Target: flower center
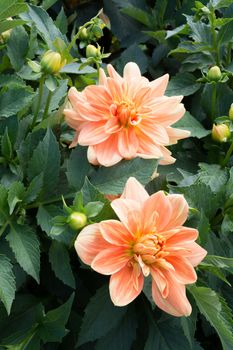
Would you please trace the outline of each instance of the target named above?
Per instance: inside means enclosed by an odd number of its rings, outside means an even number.
[[[120,125],[124,127],[136,126],[140,123],[142,118],[138,115],[135,105],[132,101],[125,100],[121,101],[122,102],[112,104],[110,107],[110,111],[113,116],[117,117]]]
[[[140,259],[144,264],[149,265],[154,263],[158,257],[158,253],[163,249],[165,242],[165,238],[160,235],[156,234],[149,234],[139,238],[135,245],[133,246],[133,250],[134,258],[137,262],[140,256]]]

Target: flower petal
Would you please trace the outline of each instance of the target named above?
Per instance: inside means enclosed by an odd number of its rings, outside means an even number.
[[[187,219],[189,211],[189,207],[188,204],[183,195],[177,194],[172,194],[167,197],[169,201],[172,208],[172,214],[168,223],[165,228],[167,229],[172,228],[179,226],[182,226],[183,224]]]
[[[125,266],[131,258],[130,256],[126,254],[126,249],[123,247],[119,247],[113,246],[111,247],[103,250],[99,252],[92,262],[91,267],[96,271],[100,273],[105,275],[109,275],[113,274],[117,272]]]
[[[121,198],[130,199],[143,203],[145,201],[149,198],[149,194],[147,192],[137,179],[133,177],[130,177],[127,181],[123,192],[121,196]]]
[[[83,125],[79,135],[79,144],[85,146],[91,145],[95,145],[101,143],[109,138],[109,135],[105,133],[105,121],[101,122],[88,122]]]
[[[95,151],[97,159],[99,163],[100,164],[106,166],[106,167],[111,166],[119,162],[122,158],[122,157],[119,153],[117,147],[117,136],[114,135],[110,136],[108,134],[108,139],[105,141],[99,144],[94,146]]]
[[[176,255],[170,255],[166,257],[166,260],[173,266],[175,270],[173,273],[174,277],[178,280],[177,281],[183,284],[188,284],[195,283],[197,279],[197,276],[195,271],[192,265],[189,261],[189,260],[183,257]]]
[[[112,275],[110,279],[109,290],[110,288],[110,295],[114,305],[119,306],[124,306],[128,304],[134,300],[141,292],[143,287],[144,278],[142,274],[138,269],[138,268],[131,265],[130,266],[126,265],[125,267],[118,272]]]
[[[190,136],[190,131],[178,129],[177,128],[167,127],[166,129],[169,139],[169,145],[176,144],[178,140],[186,138]]]
[[[191,306],[186,296],[185,289],[185,285],[178,283],[172,276],[170,272],[164,270],[163,274],[167,280],[169,290],[166,299],[162,296],[158,287],[155,280],[152,281],[152,296],[157,306],[164,311],[174,316],[180,317],[183,316],[189,316],[192,310]]]
[[[93,225],[86,226],[79,234],[75,242],[75,248],[77,253],[83,262],[88,265],[92,265],[91,264],[96,255],[104,249],[110,247],[110,244],[104,240],[101,233],[99,228],[99,224],[91,224]]]
[[[151,89],[150,97],[153,98],[163,96],[167,87],[169,78],[169,75],[167,74],[164,75],[158,78],[151,82],[150,83],[149,85]]]
[[[124,129],[120,131],[118,135],[118,148],[119,152],[123,158],[128,159],[135,157],[138,149],[139,144],[138,139],[135,133],[134,128],[130,127],[132,128],[122,128]]]
[[[137,232],[141,232],[142,228],[141,211],[141,207],[139,202],[130,199],[126,199],[120,198],[112,201],[111,205],[113,209],[119,218],[122,223],[133,233],[136,234]]]
[[[114,220],[106,220],[99,223],[99,225],[103,238],[108,242],[117,246],[125,246],[127,247],[129,243],[133,238],[134,240],[134,235],[129,231],[127,229],[120,221]]]
[[[141,73],[139,68],[137,64],[133,62],[129,62],[125,65],[124,69],[123,74],[124,79],[130,79],[141,78]]]
[[[188,250],[189,248],[189,252],[186,256],[186,257],[195,268],[203,259],[204,259],[207,254],[207,251],[196,243],[197,242],[193,242],[193,243],[189,245]]]

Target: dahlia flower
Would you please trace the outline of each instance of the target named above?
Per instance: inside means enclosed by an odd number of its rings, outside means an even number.
[[[109,77],[107,77],[101,68],[99,85],[91,85],[86,87],[82,92],[78,92],[74,87],[70,88],[68,95],[72,108],[67,108],[63,111],[67,122],[76,132],[75,137],[70,147],[78,145],[88,146],[88,158],[90,163],[97,165],[111,166],[117,163],[123,159],[131,159],[136,157],[161,159],[159,164],[169,164],[174,162],[175,160],[166,146],[177,143],[178,140],[188,137],[190,135],[189,131],[172,128],[171,125],[178,121],[183,115],[185,111],[184,105],[180,103],[183,96],[168,97],[164,95],[168,82],[168,74],[165,75],[151,82],[140,74],[140,70],[136,63],[131,62],[126,64],[122,78],[111,65],[107,66]]]
[[[76,240],[75,245],[76,251],[83,262],[89,265],[96,271],[105,275],[111,275],[109,286],[111,299],[116,306],[123,306],[129,304],[141,293],[145,279],[151,274],[152,280],[152,296],[155,303],[159,308],[174,316],[188,316],[191,312],[191,306],[187,298],[185,285],[194,283],[197,277],[194,267],[198,265],[205,256],[207,252],[195,242],[199,233],[196,229],[183,226],[188,215],[189,207],[183,196],[177,194],[165,195],[162,190],[150,196],[139,182],[134,178],[130,178],[127,182],[122,197],[112,201],[111,205],[120,220],[107,220],[87,226],[81,231]]]

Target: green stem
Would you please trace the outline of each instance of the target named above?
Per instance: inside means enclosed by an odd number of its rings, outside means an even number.
[[[232,142],[223,161],[222,164],[222,165],[224,168],[227,164],[232,154],[233,150],[233,142]]]
[[[36,123],[40,109],[41,105],[42,98],[43,94],[44,80],[45,79],[44,76],[42,76],[39,83],[39,91],[37,103],[36,111],[35,111],[31,127],[31,129],[33,129]]]
[[[97,78],[99,82],[100,74],[100,64],[96,62],[97,74]]]
[[[53,95],[53,91],[50,91],[50,89],[48,95],[45,108],[42,120],[45,120],[47,117],[51,101]]]
[[[2,227],[1,226],[0,233],[0,237],[2,235],[9,224],[10,223],[8,219]]]
[[[80,29],[76,34],[76,35],[73,36],[71,41],[67,48],[67,51],[70,52],[70,51],[74,45],[79,36],[79,34],[80,30],[84,28],[85,27],[86,27],[91,24],[92,24],[92,21],[88,21],[90,22],[86,22]]]
[[[211,118],[213,122],[215,118],[216,103],[217,91],[217,85],[214,81],[212,84],[212,90],[211,105]]]

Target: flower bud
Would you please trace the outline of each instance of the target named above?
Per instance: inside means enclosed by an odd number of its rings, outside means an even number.
[[[65,65],[66,61],[67,60],[62,60],[62,58],[60,54],[56,52],[49,50],[43,56],[41,62],[41,66],[44,71],[49,74],[55,74],[59,72],[61,68]]]
[[[89,44],[86,48],[86,56],[87,58],[94,57],[98,57],[100,54],[100,49],[95,47],[94,45]]]
[[[94,25],[91,30],[94,35],[97,39],[101,38],[103,36],[103,32],[101,28],[97,25]]]
[[[83,28],[81,27],[80,26],[79,33],[78,35],[80,40],[86,40],[88,37],[87,29],[84,27]]]
[[[230,120],[233,120],[233,103],[232,103],[229,110],[229,116]]]
[[[218,66],[214,66],[210,68],[207,74],[207,78],[211,81],[215,81],[216,82],[220,80],[222,75],[220,68]]]
[[[87,219],[86,215],[80,212],[72,212],[68,217],[67,222],[69,225],[73,230],[77,230],[82,228],[86,225],[87,221]]]
[[[225,124],[221,124],[217,125],[214,124],[212,130],[212,138],[214,141],[222,143],[227,141],[231,134],[229,127]]]

